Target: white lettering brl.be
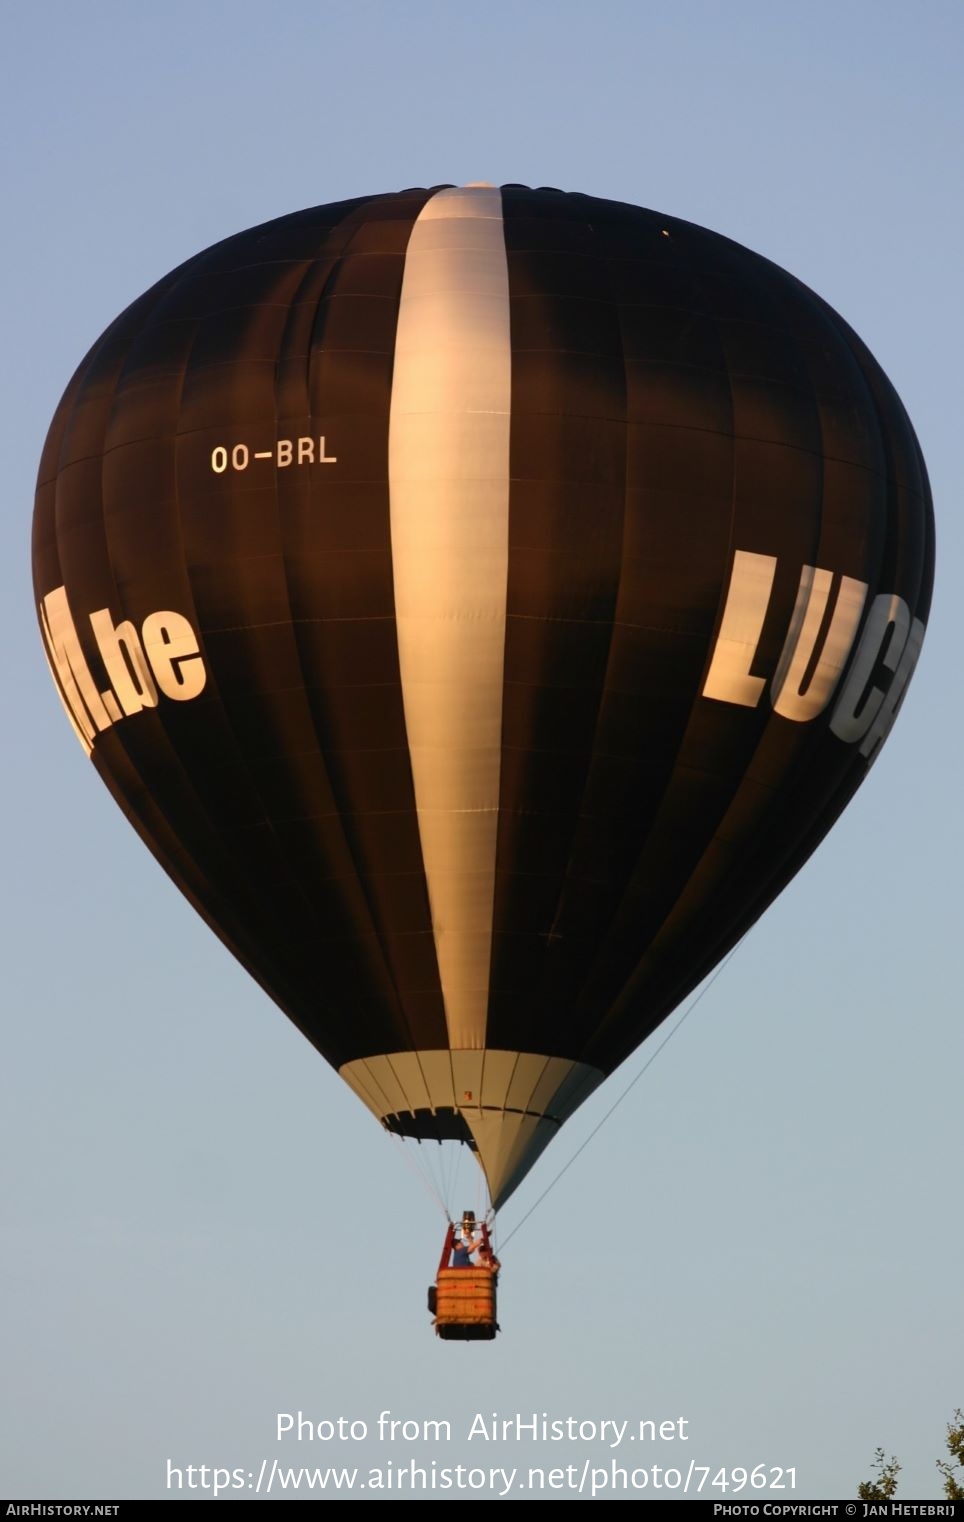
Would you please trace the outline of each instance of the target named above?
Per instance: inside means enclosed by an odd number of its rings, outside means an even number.
[[[116,722],[158,705],[158,693],[176,701],[187,701],[201,694],[207,679],[197,637],[187,617],[170,610],[154,612],[144,619],[140,631],[127,619],[115,625],[106,607],[90,614],[90,624],[110,685],[101,691],[87,664],[68,602],[64,585],[45,595],[39,610],[42,636],[50,670],[67,715],[84,749],[90,754],[96,735]]]

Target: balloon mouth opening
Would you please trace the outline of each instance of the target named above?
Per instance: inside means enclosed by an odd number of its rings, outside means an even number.
[[[464,1143],[477,1153],[477,1144],[467,1123],[461,1112],[452,1108],[439,1107],[433,1110],[427,1108],[391,1114],[382,1118],[382,1125],[392,1134],[421,1141],[458,1141]]]

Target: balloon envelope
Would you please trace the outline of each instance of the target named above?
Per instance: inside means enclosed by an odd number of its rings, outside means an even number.
[[[863,778],[894,718],[920,648],[933,577],[933,518],[922,454],[898,397],[862,342],[822,300],[774,264],[703,228],[632,206],[549,190],[479,185],[405,191],[306,210],[227,239],[166,276],[116,320],[81,364],[56,413],[39,470],[33,568],[45,652],[72,725],[108,787],[154,855],[223,941],[385,1125],[403,1136],[469,1141],[499,1204],[570,1113],[682,1000],[744,933],[808,857]]]

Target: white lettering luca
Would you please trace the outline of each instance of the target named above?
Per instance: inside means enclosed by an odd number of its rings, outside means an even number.
[[[846,671],[846,677],[830,718],[830,730],[845,743],[860,744],[860,754],[870,760],[891,728],[921,649],[925,627],[921,619],[912,619],[906,603],[895,594],[879,594],[872,602],[859,642],[854,645],[868,590],[867,583],[842,575],[823,643],[817,650],[819,632],[825,625],[834,577],[828,570],[806,565],[802,566],[796,602],[779,660],[768,685],[773,712],[796,723],[810,721],[826,709]],[[767,678],[752,671],[770,602],[777,564],[774,557],[740,550],[734,554],[731,578],[720,627],[702,693],[710,699],[756,708],[767,685]],[[885,689],[873,684],[872,677],[882,669],[892,674]]]

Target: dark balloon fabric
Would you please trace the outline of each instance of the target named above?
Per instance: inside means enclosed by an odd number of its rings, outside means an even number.
[[[495,1200],[505,1198],[570,1111],[678,1005],[745,932],[811,854],[863,778],[898,709],[923,638],[933,581],[934,523],[921,450],[897,395],[867,349],[836,313],[790,274],[720,235],[644,209],[559,191],[472,186],[412,190],[302,211],[233,237],[181,265],[120,316],[78,368],[52,424],[39,474],[32,564],[45,649],[69,717],[104,781],[156,858],[234,954],[387,1126],[405,1135],[465,1138],[477,1147]]]

